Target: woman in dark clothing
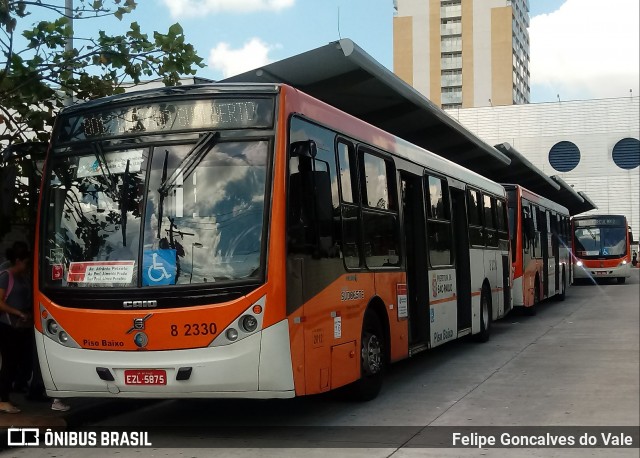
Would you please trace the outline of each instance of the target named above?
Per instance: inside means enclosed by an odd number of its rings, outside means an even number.
[[[0,369],[0,412],[7,413],[17,413],[21,411],[10,402],[9,394],[20,363],[20,359],[25,357],[22,338],[24,327],[32,323],[31,310],[32,312],[31,293],[28,278],[31,255],[26,244],[22,242],[15,242],[13,246],[7,250],[7,257],[10,263],[10,268],[0,272],[0,353],[2,361]]]

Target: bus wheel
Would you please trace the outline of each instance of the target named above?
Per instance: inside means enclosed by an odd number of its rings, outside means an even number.
[[[617,277],[617,283],[620,284],[624,284],[626,280],[626,277]]]
[[[352,385],[352,394],[355,399],[359,401],[368,401],[374,399],[381,390],[385,365],[385,339],[382,326],[376,314],[371,310],[366,310],[364,320],[361,341],[361,378]]]
[[[558,297],[559,302],[560,301],[564,301],[566,296],[566,281],[565,272],[563,268],[562,276],[561,287],[561,291]]]
[[[477,342],[486,342],[490,339],[491,323],[492,311],[490,290],[485,285],[482,289],[481,297],[480,322],[480,332],[474,336]]]

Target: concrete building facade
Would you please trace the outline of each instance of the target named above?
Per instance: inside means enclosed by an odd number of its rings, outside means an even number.
[[[393,24],[394,42],[394,72],[432,101],[446,109],[517,104],[528,103],[530,94],[529,79],[529,13],[528,0],[395,0],[396,13]]]
[[[631,97],[505,106],[447,110],[448,114],[488,143],[493,144],[507,142],[548,175],[558,175],[577,190],[584,191],[599,208],[585,214],[621,214],[627,216],[637,240],[640,235],[640,96]]]

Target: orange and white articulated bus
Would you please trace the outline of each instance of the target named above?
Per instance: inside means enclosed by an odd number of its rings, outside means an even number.
[[[514,307],[524,307],[524,311],[529,314],[535,314],[537,304],[544,299],[555,296],[564,301],[567,287],[572,281],[570,238],[570,220],[569,211],[564,207],[548,199],[542,197],[518,185],[506,184],[505,189],[507,190],[513,273],[513,286],[512,290]]]
[[[631,245],[633,237],[625,216],[621,215],[592,215],[573,218],[573,243],[575,260],[574,275],[575,279],[616,278],[619,283],[624,283],[630,275],[631,253]]]
[[[468,334],[487,341],[493,320],[511,310],[508,229],[500,209],[507,205],[504,187],[380,130],[288,86],[272,85],[210,85],[169,88],[116,96],[65,109],[57,119],[47,160],[37,242],[35,297],[37,346],[47,391],[50,396],[133,397],[162,398],[193,397],[283,398],[324,392],[350,384],[355,397],[370,399],[378,393],[386,365]]]

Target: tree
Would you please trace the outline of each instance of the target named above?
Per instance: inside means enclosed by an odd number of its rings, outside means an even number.
[[[154,32],[152,38],[142,32],[138,23],[133,22],[125,34],[112,36],[101,30],[95,37],[74,37],[75,48],[65,51],[66,42],[73,33],[70,19],[63,6],[41,0],[0,0],[0,138],[0,150],[9,145],[18,143],[48,140],[55,116],[63,105],[67,94],[73,93],[76,100],[87,100],[124,92],[124,84],[138,83],[143,79],[161,78],[166,85],[176,85],[182,75],[194,75],[197,67],[203,67],[202,60],[196,53],[192,45],[186,42],[182,27],[176,23],[166,33]],[[75,0],[79,4],[72,12],[72,21],[88,21],[111,16],[120,20],[136,8],[135,0]],[[28,22],[36,10],[54,16],[52,20],[36,22],[26,27],[19,27]],[[16,49],[17,43],[26,41],[24,49]]]

